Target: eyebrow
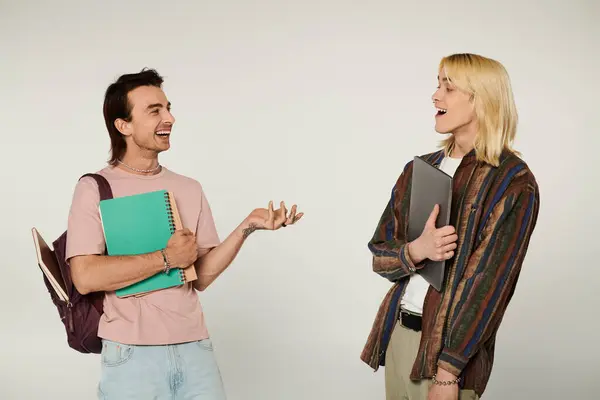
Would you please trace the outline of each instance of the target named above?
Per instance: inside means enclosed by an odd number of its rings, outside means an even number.
[[[442,81],[446,82],[450,82],[449,81],[447,77],[445,77],[441,79],[443,80]],[[439,74],[437,77],[438,80],[440,80]]]
[[[146,107],[146,110],[149,110],[155,108],[162,108],[163,106],[163,104],[159,103],[153,103],[155,104],[151,104]],[[167,104],[167,108],[170,108],[171,106],[171,102],[168,102]]]

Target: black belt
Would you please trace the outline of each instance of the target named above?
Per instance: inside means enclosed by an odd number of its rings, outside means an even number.
[[[404,310],[400,310],[400,313],[398,318],[401,324],[405,327],[415,331],[420,332],[422,328],[422,318],[420,315],[416,315],[408,312]]]

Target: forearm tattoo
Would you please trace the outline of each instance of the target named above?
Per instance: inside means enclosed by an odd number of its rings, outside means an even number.
[[[259,229],[257,225],[255,224],[250,224],[249,227],[245,228],[243,231],[243,238],[245,239],[251,234],[255,231]]]

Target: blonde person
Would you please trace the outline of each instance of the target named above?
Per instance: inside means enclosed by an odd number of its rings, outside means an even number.
[[[381,305],[360,358],[374,369],[385,365],[386,399],[437,400],[478,399],[484,392],[492,370],[496,334],[508,304],[513,294],[539,210],[539,193],[535,177],[512,146],[517,126],[517,114],[508,73],[500,62],[475,54],[454,54],[442,59],[439,65],[438,87],[432,98],[436,110],[435,128],[438,133],[450,135],[443,141],[442,149],[424,156],[426,160],[454,177],[453,198],[450,225],[436,228],[437,206],[433,209],[429,220],[419,238],[411,242],[406,239],[412,168],[412,161],[407,164],[398,179],[368,247],[373,254],[373,271],[394,283]],[[448,260],[444,285],[439,293],[417,273],[427,260]]]

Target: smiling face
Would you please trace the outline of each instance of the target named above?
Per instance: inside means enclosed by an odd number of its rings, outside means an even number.
[[[463,136],[470,135],[475,136],[477,125],[475,110],[471,95],[453,85],[442,69],[439,73],[438,80],[438,87],[432,97],[435,108],[436,106],[435,123],[435,130],[439,133],[446,134],[450,133],[455,136]]]
[[[442,140],[442,145],[447,155],[460,157],[474,150],[477,160],[498,167],[503,151],[516,153],[512,146],[516,134],[518,115],[513,95],[509,76],[505,68],[499,61],[473,53],[455,53],[442,58],[438,66],[438,89],[432,96],[437,112],[435,126],[437,133],[452,134]]]
[[[171,105],[162,89],[155,86],[140,86],[128,93],[128,102],[131,108],[131,117],[129,122],[121,119],[115,121],[115,125],[124,136],[127,143],[127,153],[152,153],[157,154],[170,148],[170,135],[175,119],[170,111]]]

